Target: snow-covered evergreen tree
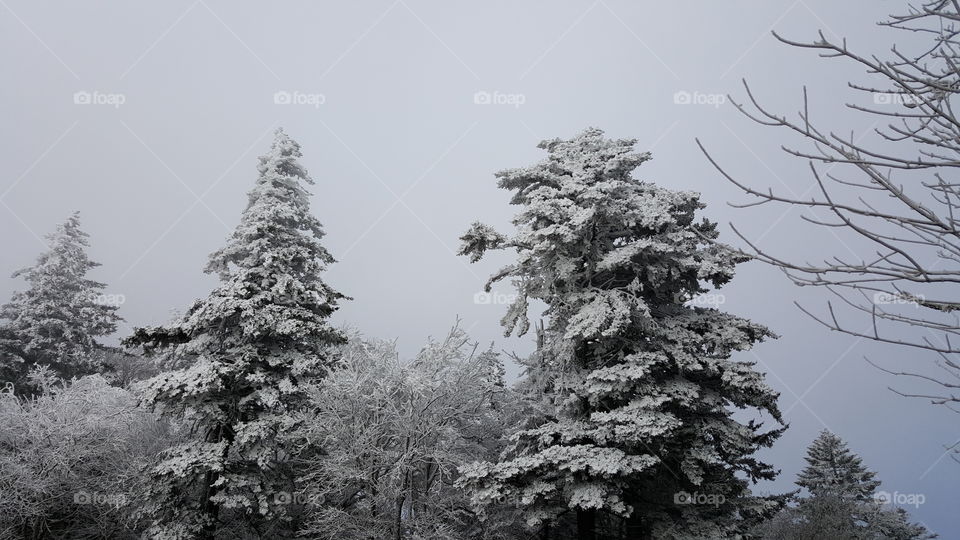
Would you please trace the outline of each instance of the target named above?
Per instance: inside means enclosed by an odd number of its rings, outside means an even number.
[[[793,540],[823,538],[921,540],[935,537],[922,525],[911,523],[905,510],[897,507],[889,508],[875,495],[880,482],[875,479],[876,474],[865,467],[860,457],[850,451],[845,443],[831,432],[824,429],[808,448],[806,459],[807,465],[798,475],[796,484],[807,491],[810,495],[800,499],[797,505],[784,509],[778,517],[763,528],[764,538]]]
[[[553,418],[536,428],[520,431],[498,463],[477,463],[464,468],[465,482],[479,506],[505,498],[521,505],[531,526],[548,523],[569,510],[576,511],[579,538],[593,539],[599,516],[617,515],[627,538],[713,538],[733,536],[780,507],[779,500],[751,496],[749,482],[775,477],[775,470],[753,457],[754,452],[773,443],[785,428],[763,431],[757,422],[742,423],[733,417],[733,409],[760,410],[782,424],[776,394],[749,362],[731,360],[732,354],[774,335],[765,327],[715,309],[689,305],[688,300],[732,279],[735,266],[746,259],[712,240],[719,235],[713,222],[695,222],[695,212],[703,206],[696,193],[672,191],[632,178],[631,172],[651,156],[633,151],[635,140],[606,140],[601,130],[589,129],[571,140],[550,140],[539,143],[550,155],[534,166],[497,172],[500,187],[514,192],[511,203],[523,207],[513,220],[518,232],[510,238],[478,222],[462,237],[461,253],[476,261],[491,249],[516,249],[518,259],[492,276],[490,282],[511,278],[519,294],[502,321],[507,333],[528,331],[528,301],[544,301],[548,321],[531,370],[555,405]]]
[[[89,235],[81,230],[79,212],[75,212],[48,237],[49,250],[41,254],[34,265],[17,271],[12,277],[21,277],[30,285],[26,290],[14,293],[10,302],[0,307],[0,318],[5,319],[0,328],[0,347],[4,352],[0,357],[0,377],[19,386],[30,369],[36,365],[46,366],[64,379],[102,372],[104,368],[104,354],[108,349],[96,339],[116,332],[116,323],[122,320],[116,313],[117,306],[105,301],[104,284],[86,278],[87,272],[101,264],[90,260],[86,252]]]
[[[807,465],[798,475],[796,483],[799,487],[806,488],[813,496],[822,495],[836,496],[845,499],[859,501],[873,500],[873,494],[881,482],[874,479],[876,474],[863,466],[861,458],[849,451],[847,446],[838,436],[824,429],[809,447],[805,458]]]
[[[222,283],[206,298],[195,302],[175,325],[137,329],[127,343],[164,354],[167,363],[184,367],[159,374],[142,385],[143,398],[169,416],[182,419],[192,429],[190,442],[166,450],[152,474],[154,502],[146,511],[155,521],[147,536],[158,538],[214,538],[216,531],[234,526],[253,527],[258,533],[278,538],[292,490],[287,451],[277,441],[293,427],[291,411],[302,402],[306,382],[324,373],[330,365],[329,346],[343,342],[344,336],[329,325],[328,318],[344,296],[325,285],[320,273],[334,260],[319,241],[324,234],[319,221],[309,211],[309,194],[303,186],[314,182],[297,160],[301,155],[299,145],[279,129],[269,152],[259,159],[259,177],[237,228],[223,248],[213,253],[205,271],[218,274]],[[226,535],[242,535],[241,531],[233,530]]]

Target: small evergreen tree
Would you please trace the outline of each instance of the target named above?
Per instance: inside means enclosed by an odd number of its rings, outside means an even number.
[[[731,280],[735,265],[746,259],[713,241],[718,235],[714,223],[693,220],[702,206],[696,193],[671,191],[630,177],[632,171],[651,156],[633,151],[635,140],[607,140],[599,129],[589,129],[571,140],[546,140],[539,145],[549,153],[547,159],[530,167],[498,172],[499,186],[515,192],[511,203],[523,207],[513,220],[518,231],[511,239],[478,222],[463,237],[461,253],[476,261],[491,249],[516,249],[517,260],[494,275],[489,282],[512,278],[519,294],[502,321],[507,333],[528,331],[528,301],[544,301],[548,320],[530,371],[555,405],[555,413],[542,426],[518,432],[499,463],[480,463],[464,468],[464,481],[479,506],[506,499],[519,502],[531,526],[551,523],[570,510],[576,511],[578,538],[592,540],[603,516],[616,516],[611,527],[627,538],[727,537],[743,531],[779,507],[779,500],[751,496],[748,482],[774,478],[775,470],[753,457],[755,450],[772,444],[784,428],[764,432],[756,422],[741,423],[733,417],[731,408],[762,410],[782,424],[776,395],[750,363],[731,360],[730,355],[774,335],[765,327],[715,309],[688,305],[687,300]]]
[[[26,290],[14,293],[10,302],[0,307],[0,319],[5,319],[0,329],[0,376],[19,387],[24,383],[26,375],[34,366],[46,366],[63,379],[104,372],[104,356],[109,349],[96,339],[116,332],[116,323],[122,320],[116,313],[117,306],[105,301],[104,284],[87,278],[87,272],[101,264],[90,260],[86,252],[89,235],[81,230],[79,212],[75,212],[49,236],[49,250],[41,254],[34,265],[17,271],[12,277],[21,277],[30,285]]]
[[[798,475],[796,484],[808,491],[809,497],[800,498],[797,505],[784,509],[780,516],[762,529],[765,538],[793,540],[824,538],[921,540],[935,537],[921,525],[911,523],[905,510],[901,508],[885,508],[882,501],[877,499],[876,490],[881,483],[875,479],[876,474],[865,467],[860,457],[850,451],[845,443],[831,432],[824,430],[810,445],[805,458],[807,465]]]
[[[222,283],[206,298],[195,302],[175,325],[137,329],[127,344],[163,354],[166,363],[180,367],[155,376],[142,386],[145,402],[192,427],[189,442],[166,450],[152,473],[152,502],[145,510],[154,520],[148,536],[160,538],[214,538],[219,530],[232,539],[250,533],[281,537],[292,491],[289,454],[278,441],[294,427],[291,411],[300,405],[306,383],[326,371],[330,363],[329,346],[343,342],[345,336],[329,326],[328,319],[343,296],[326,285],[320,277],[325,266],[335,261],[318,240],[324,235],[320,222],[309,212],[309,195],[303,186],[314,182],[296,159],[302,156],[298,144],[278,129],[270,151],[259,159],[259,176],[239,225],[224,247],[212,254],[205,272],[218,274]]]
[[[835,496],[843,499],[863,502],[873,499],[873,495],[880,483],[875,479],[875,473],[865,468],[860,457],[852,453],[841,439],[827,430],[823,430],[809,447],[805,459],[808,465],[798,474],[797,485],[808,490],[813,496]]]

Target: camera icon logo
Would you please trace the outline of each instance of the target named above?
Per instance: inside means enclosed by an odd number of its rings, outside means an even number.
[[[479,91],[474,94],[473,99],[474,103],[480,105],[487,105],[492,103],[492,97],[490,93],[486,91]]]
[[[287,91],[282,90],[274,93],[273,98],[275,104],[282,105],[288,105],[292,103],[292,94]]]
[[[874,104],[887,105],[892,104],[894,100],[892,94],[888,93],[879,93],[874,95]]]

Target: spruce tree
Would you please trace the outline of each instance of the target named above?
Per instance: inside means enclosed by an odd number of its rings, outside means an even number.
[[[21,277],[30,285],[27,289],[13,294],[10,302],[0,307],[0,319],[5,319],[0,328],[0,363],[0,376],[19,387],[23,384],[27,372],[35,366],[46,366],[60,377],[67,379],[104,371],[104,356],[109,349],[96,339],[116,332],[116,323],[122,320],[116,313],[117,306],[105,301],[104,284],[87,278],[87,272],[101,264],[91,260],[86,252],[89,235],[80,229],[79,212],[75,212],[51,234],[47,236],[49,249],[40,255],[34,265],[17,271],[12,277]]]
[[[759,448],[771,445],[785,428],[764,431],[754,419],[744,424],[733,417],[732,409],[762,410],[782,425],[776,394],[749,362],[732,360],[730,356],[774,335],[765,327],[712,308],[692,306],[687,300],[729,282],[743,257],[713,241],[719,235],[713,222],[695,222],[695,212],[703,206],[696,193],[673,191],[633,178],[630,173],[651,156],[633,151],[635,140],[608,140],[599,129],[589,129],[571,140],[550,140],[539,143],[549,156],[533,166],[498,172],[499,186],[514,192],[511,203],[522,207],[513,220],[517,233],[510,238],[478,222],[462,237],[461,253],[478,261],[488,249],[514,249],[517,260],[491,277],[490,282],[511,278],[519,293],[502,320],[507,335],[528,331],[528,303],[536,299],[545,303],[547,323],[528,375],[546,388],[556,412],[541,426],[520,431],[498,463],[477,463],[464,468],[464,481],[478,506],[509,499],[522,507],[530,526],[544,526],[575,510],[579,538],[592,539],[604,516],[617,516],[612,525],[628,538],[723,538],[742,532],[780,507],[780,500],[751,496],[748,483],[775,477],[776,471],[752,456]]]
[[[874,479],[875,473],[863,466],[861,458],[849,451],[847,445],[837,436],[824,429],[809,447],[805,458],[807,465],[798,475],[796,484],[816,496],[835,496],[843,499],[861,502],[871,500],[880,482]]]
[[[269,152],[259,159],[259,175],[239,224],[225,246],[212,254],[205,271],[219,275],[220,283],[207,298],[196,301],[174,325],[137,329],[127,344],[143,346],[149,353],[161,353],[169,365],[185,366],[159,374],[142,385],[144,400],[168,416],[179,419],[191,429],[184,443],[164,451],[161,462],[152,470],[151,503],[146,510],[154,522],[147,535],[158,538],[213,538],[220,529],[228,536],[248,533],[230,527],[251,527],[258,535],[280,536],[292,493],[289,453],[277,441],[293,427],[291,411],[299,406],[309,381],[325,372],[331,363],[330,346],[344,342],[344,336],[329,325],[328,319],[344,296],[330,288],[321,278],[322,270],[335,261],[319,241],[324,234],[320,223],[309,211],[309,195],[304,186],[314,182],[297,160],[301,155],[299,145],[279,129]]]
[[[911,523],[905,510],[897,507],[887,508],[875,490],[880,486],[875,473],[864,466],[860,457],[853,453],[839,437],[824,429],[810,446],[805,457],[807,465],[798,475],[796,484],[808,492],[808,496],[799,499],[798,504],[784,510],[779,517],[762,529],[765,538],[795,540],[814,538],[826,538],[920,540],[934,537],[922,525]]]

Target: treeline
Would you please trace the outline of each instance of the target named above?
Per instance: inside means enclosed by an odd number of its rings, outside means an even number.
[[[236,230],[210,258],[204,271],[218,276],[220,285],[166,325],[136,328],[117,348],[101,344],[121,322],[105,285],[88,279],[87,237],[74,214],[49,237],[49,249],[33,266],[17,273],[29,286],[1,309],[0,374],[7,385],[0,398],[0,534],[13,538],[196,538],[451,539],[818,538],[830,530],[849,538],[929,538],[928,531],[874,498],[879,483],[837,437],[825,433],[813,444],[798,483],[803,492],[759,496],[750,486],[776,477],[779,471],[755,457],[758,450],[773,445],[786,428],[774,393],[752,363],[733,357],[775,334],[760,324],[690,301],[728,283],[746,256],[718,242],[717,225],[695,215],[703,206],[696,193],[671,191],[631,176],[651,155],[634,151],[634,140],[607,139],[595,128],[569,139],[543,141],[544,161],[496,174],[518,208],[512,236],[477,222],[462,236],[461,254],[476,262],[490,250],[510,250],[516,258],[489,281],[511,280],[518,294],[501,320],[507,335],[529,333],[528,302],[545,303],[544,323],[533,327],[537,345],[516,385],[506,384],[502,358],[491,349],[479,349],[458,326],[410,359],[401,359],[392,344],[333,327],[328,318],[347,297],[323,281],[323,270],[336,261],[320,243],[325,231],[308,209],[311,178],[299,161],[301,147],[281,130],[257,166],[259,175]]]

